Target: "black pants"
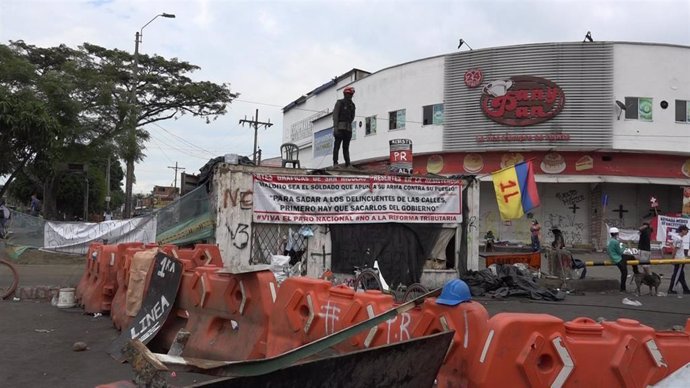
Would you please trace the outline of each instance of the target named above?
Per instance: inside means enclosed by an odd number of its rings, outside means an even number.
[[[626,284],[628,272],[627,269],[627,260],[634,260],[634,256],[622,255],[622,259],[616,265],[621,273],[620,284],[620,291],[626,291]],[[639,273],[639,269],[637,265],[633,265],[633,273],[637,274]]]
[[[682,287],[684,292],[690,292],[690,290],[686,282],[684,271],[684,264],[675,264],[674,267],[673,273],[671,278],[671,282],[669,288],[669,292],[673,291],[674,285],[675,287],[676,282],[680,283]]]
[[[341,130],[336,130],[334,133],[335,143],[334,141],[333,158],[333,164],[334,166],[338,164],[338,159],[340,147],[342,142],[343,155],[345,162],[345,166],[350,166],[349,144],[353,134],[349,131]]]

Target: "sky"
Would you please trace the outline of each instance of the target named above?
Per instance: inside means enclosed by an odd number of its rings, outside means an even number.
[[[186,117],[146,126],[152,138],[146,145],[146,159],[135,166],[134,193],[150,193],[154,185],[168,186],[174,184],[174,166],[184,167],[186,173],[196,174],[209,159],[229,153],[252,155],[255,130],[239,124],[239,119],[252,118],[259,109],[259,121],[269,121],[275,125],[258,131],[258,146],[263,152],[263,159],[279,156],[279,147],[282,142],[282,107],[334,77],[356,68],[372,72],[408,61],[455,52],[461,38],[473,49],[533,43],[582,41],[589,30],[595,41],[622,41],[664,43],[690,46],[690,0],[581,0],[519,1],[499,0],[461,1],[419,0],[350,1],[344,0],[251,0],[90,0],[0,0],[0,43],[18,39],[39,47],[53,47],[61,44],[76,47],[86,42],[110,48],[134,52],[134,33],[157,15],[163,13],[176,14],[176,19],[158,18],[144,29],[140,53],[180,59],[201,67],[190,76],[195,80],[230,84],[231,90],[241,95],[229,105],[227,114],[208,124],[202,119]]]

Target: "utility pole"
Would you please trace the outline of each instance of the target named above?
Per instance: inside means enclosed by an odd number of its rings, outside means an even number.
[[[105,199],[106,203],[106,210],[110,211],[110,203],[111,199],[110,192],[110,178],[111,160],[109,155],[108,157],[106,171],[106,195]]]
[[[266,129],[274,124],[270,122],[270,118],[268,122],[262,122],[258,121],[258,109],[256,109],[256,113],[255,117],[250,120],[244,119],[239,120],[239,123],[243,125],[246,123],[252,126],[253,124],[254,132],[254,138],[253,157],[253,161],[256,166],[257,162],[257,134],[259,125],[264,126]]]
[[[176,162],[174,167],[170,166],[167,167],[175,170],[174,185],[175,188],[177,188],[176,183],[177,185],[177,171],[180,170],[184,171],[186,169],[183,167],[178,167],[178,162]]]

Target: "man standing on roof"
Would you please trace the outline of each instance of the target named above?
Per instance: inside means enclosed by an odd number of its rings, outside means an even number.
[[[355,105],[352,99],[355,92],[354,87],[348,86],[343,90],[344,98],[338,100],[335,104],[332,115],[333,119],[333,133],[335,138],[333,153],[333,167],[337,166],[340,147],[342,142],[343,151],[343,155],[346,167],[350,167],[349,144],[352,137],[352,123],[355,117]]]

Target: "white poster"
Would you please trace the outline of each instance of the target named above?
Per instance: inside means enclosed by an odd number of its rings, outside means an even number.
[[[124,220],[114,220],[97,223],[71,222],[57,222],[49,221],[44,224],[44,243],[43,248],[67,253],[86,254],[89,246],[92,242],[107,240],[108,244],[116,244],[128,242],[156,243],[156,219],[154,215],[141,217]]]
[[[675,234],[676,228],[681,225],[687,225],[690,229],[690,218],[673,217],[663,216],[657,216],[656,240],[663,242],[670,241],[671,234]]]
[[[311,223],[315,224],[380,223],[388,222],[409,223],[461,223],[462,195],[461,180],[392,176],[294,176],[254,175],[254,198],[253,221],[259,223]]]

